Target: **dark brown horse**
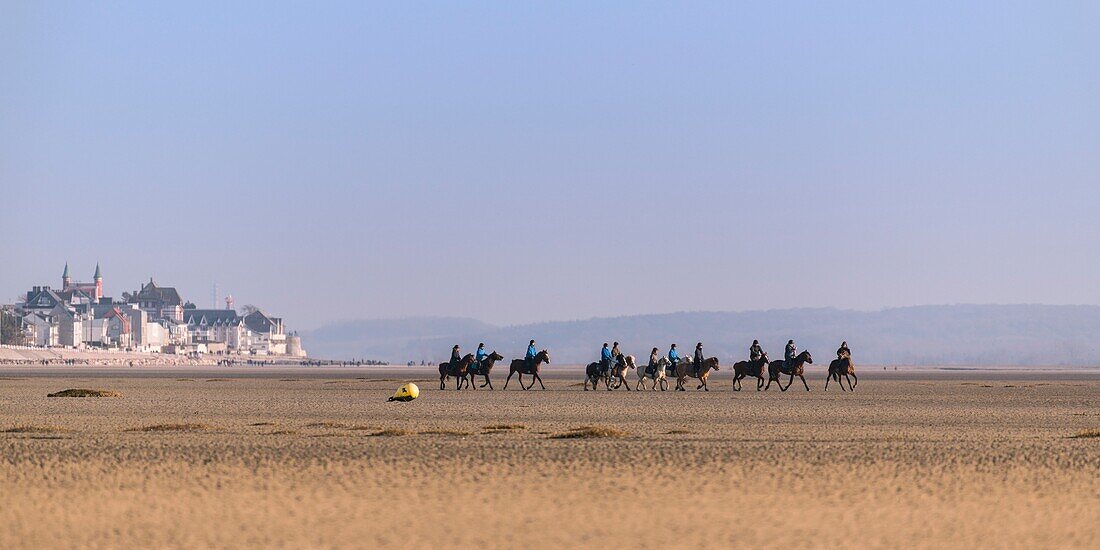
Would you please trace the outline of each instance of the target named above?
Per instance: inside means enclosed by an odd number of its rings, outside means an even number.
[[[545,387],[539,375],[540,367],[542,363],[550,363],[550,357],[547,350],[542,350],[534,358],[533,365],[529,366],[526,359],[514,359],[510,365],[510,371],[503,389],[506,389],[509,382],[513,374],[519,374],[518,379],[522,389],[527,390],[533,387],[536,380],[545,391]],[[533,376],[533,380],[529,386],[524,386],[522,380],[522,374],[529,374]]]
[[[461,390],[463,383],[466,379],[467,372],[470,365],[474,363],[474,354],[466,354],[456,365],[452,365],[449,361],[439,364],[440,382],[440,390],[445,389],[445,382],[448,377],[454,377],[458,379],[456,385],[456,390]]]
[[[483,388],[487,386],[491,389],[493,389],[489,375],[496,361],[503,359],[503,356],[494,351],[484,358],[481,365],[474,364],[469,367],[467,374],[468,377],[467,384],[469,388],[472,381],[476,375],[484,376],[485,382],[479,386]],[[473,385],[474,389],[476,389],[477,385]]]
[[[733,382],[733,390],[740,391],[742,387],[741,380],[749,376],[757,378],[757,390],[760,391],[763,387],[765,382],[764,378],[769,364],[769,360],[766,353],[763,353],[761,357],[754,361],[742,361],[736,362],[733,366],[734,377]]]
[[[782,391],[786,391],[793,382],[793,377],[797,376],[802,380],[807,391],[811,391],[804,377],[804,364],[813,364],[812,357],[808,351],[803,351],[792,360],[793,364],[789,369],[784,368],[784,360],[772,361],[769,365],[769,378],[764,390],[768,389],[772,381],[775,381]],[[789,375],[790,379],[786,387],[782,385],[779,379],[779,375]]]
[[[853,363],[850,356],[845,355],[844,357],[831,361],[825,385],[825,391],[827,391],[829,379],[834,378],[840,386],[843,392],[845,391],[843,382],[839,377],[843,375],[848,381],[849,387],[853,392],[855,387],[858,383],[858,379],[856,376]],[[852,379],[856,379],[854,384]]]
[[[677,380],[675,389],[681,391],[685,391],[684,384],[687,378],[699,378],[700,384],[697,388],[708,392],[707,381],[711,372],[720,370],[718,357],[713,357],[705,359],[700,367],[697,375],[693,373],[693,367],[691,361],[682,361],[676,365],[675,373]]]

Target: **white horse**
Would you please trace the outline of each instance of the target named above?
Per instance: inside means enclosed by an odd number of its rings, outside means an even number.
[[[625,377],[628,370],[636,369],[635,357],[632,355],[623,355],[623,363],[621,366],[617,365],[612,370],[608,379],[608,390],[617,389],[625,384],[627,390],[630,390],[629,385]],[[614,386],[609,385],[611,381],[616,381]]]
[[[662,391],[667,390],[668,384],[666,376],[666,369],[672,364],[667,357],[660,357],[656,364],[656,371],[654,375],[649,375],[646,368],[637,368],[638,380],[636,385],[636,389],[644,388],[644,381],[648,378],[653,381],[653,386],[651,389],[655,391],[659,383]]]

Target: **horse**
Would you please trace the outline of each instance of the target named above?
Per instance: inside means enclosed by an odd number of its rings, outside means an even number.
[[[636,369],[635,359],[633,355],[624,355],[620,354],[609,376],[609,390],[616,389],[625,385],[627,391],[630,391],[629,384],[624,377],[628,369]],[[617,383],[612,387],[610,387],[610,379],[617,379]]]
[[[478,366],[476,363],[470,366],[467,373],[468,378],[466,381],[468,388],[476,375],[484,376],[485,381],[480,387],[485,388],[487,385],[492,391],[493,387],[489,375],[496,361],[504,359],[495,350],[484,358],[482,365]],[[475,390],[478,386],[474,385],[473,387]]]
[[[829,379],[833,377],[845,392],[843,382],[840,377],[842,374],[848,381],[849,387],[853,392],[855,385],[858,385],[858,379],[855,374],[854,365],[849,354],[835,360],[831,361],[825,385],[825,391],[827,391]],[[852,379],[856,379],[854,385]]]
[[[741,380],[746,377],[751,376],[757,378],[757,390],[760,391],[764,385],[764,378],[769,362],[767,354],[763,353],[760,358],[754,361],[742,361],[736,362],[733,366],[734,375],[733,382],[733,390],[740,391],[742,387]]]
[[[666,357],[660,357],[653,367],[654,371],[651,375],[648,371],[650,367],[637,369],[638,379],[635,390],[644,388],[644,382],[646,378],[650,378],[653,382],[652,392],[656,390],[659,383],[662,391],[667,390],[668,384],[666,373],[666,368],[672,364]]]
[[[716,371],[720,370],[718,357],[711,357],[703,361],[703,365],[699,368],[698,375],[693,374],[693,367],[691,361],[682,361],[676,365],[676,371],[677,381],[675,389],[681,391],[685,391],[684,383],[688,377],[700,379],[700,384],[697,388],[708,392],[707,381],[712,370]]]
[[[539,375],[540,367],[543,362],[550,364],[550,357],[547,350],[542,350],[535,356],[533,366],[528,366],[526,359],[514,359],[510,365],[510,371],[503,389],[506,389],[513,374],[518,374],[519,383],[522,389],[527,390],[533,387],[535,380],[539,383],[543,390],[546,389]],[[532,375],[534,379],[529,386],[524,386],[522,380],[522,374],[528,374]]]
[[[450,377],[454,377],[458,379],[456,385],[456,390],[462,390],[462,382],[466,380],[467,371],[470,365],[474,363],[474,354],[467,354],[455,365],[451,365],[450,361],[439,364],[440,382],[440,389],[444,391],[446,378]]]
[[[793,365],[790,369],[785,369],[783,360],[772,361],[769,365],[769,378],[764,390],[768,389],[772,381],[775,381],[782,391],[786,391],[793,382],[793,377],[797,376],[802,380],[807,391],[811,391],[804,377],[804,363],[813,364],[811,354],[807,351],[803,351],[792,360]],[[789,375],[790,377],[787,387],[783,387],[778,377],[784,374]]]
[[[586,366],[584,386],[584,390],[587,391],[590,383],[594,391],[599,381],[603,382],[607,390],[616,389],[625,382],[623,375],[628,368],[635,368],[633,356],[626,356],[621,354],[613,359],[613,364],[606,370],[603,369],[603,365],[599,362],[593,362]],[[611,385],[613,379],[617,379],[618,383],[613,389]],[[627,385],[628,392],[630,387]]]

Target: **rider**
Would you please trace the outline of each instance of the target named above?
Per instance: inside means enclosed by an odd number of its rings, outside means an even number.
[[[702,346],[702,342],[698,342],[695,350],[693,360],[693,364],[694,376],[698,377],[702,366],[704,361]]]
[[[844,340],[841,345],[837,350],[837,355],[838,359],[842,359],[846,357],[850,358],[851,354],[850,350],[847,344]]]
[[[535,345],[535,340],[531,339],[529,343],[526,354],[525,359],[526,364],[529,369],[534,367],[535,358],[538,352]]]
[[[484,348],[484,343],[479,343],[475,356],[475,363],[479,371],[482,366],[482,362],[488,355]]]
[[[610,369],[612,364],[613,356],[611,351],[608,347],[608,343],[604,343],[601,352],[601,358],[600,362],[601,368],[604,373],[610,372]]]
[[[750,347],[750,361],[754,362],[760,359],[763,354],[762,348],[759,344],[758,340],[755,339]]]
[[[672,371],[674,373],[676,372],[677,366],[681,360],[676,349],[676,344],[672,344],[668,353],[668,358],[670,362]]]
[[[792,338],[787,344],[785,350],[784,369],[789,371],[791,369],[792,363],[796,356],[797,350]]]
[[[648,365],[646,370],[647,374],[651,374],[655,373],[657,369],[657,365],[659,358],[659,351],[657,347],[654,347],[651,352]]]
[[[461,354],[459,345],[457,344],[453,346],[449,363],[452,368],[457,368],[461,360]]]

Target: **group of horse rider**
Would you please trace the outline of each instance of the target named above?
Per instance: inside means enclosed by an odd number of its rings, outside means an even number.
[[[692,376],[697,377],[704,360],[703,345],[700,341],[696,346],[694,353],[691,359]],[[784,357],[784,370],[789,369],[798,354],[797,348],[792,338],[786,345]],[[754,339],[749,349],[750,361],[757,361],[765,355],[758,340]],[[657,364],[660,359],[659,348],[653,347],[646,370],[648,374],[656,372]],[[671,344],[667,357],[671,367],[674,371],[681,360],[675,344]],[[606,359],[608,366],[610,357],[619,358],[617,341],[613,350],[608,355],[607,344],[604,344],[601,366]],[[837,350],[837,359],[850,358],[851,353],[845,340]]]
[[[789,369],[791,364],[798,355],[797,348],[792,338],[786,345],[784,356],[784,369]],[[764,353],[758,341],[754,339],[749,351],[750,357],[750,361],[758,361],[764,354]],[[851,353],[846,341],[843,341],[837,351],[838,360],[846,357],[851,358]]]
[[[470,368],[475,372],[480,372],[484,364],[485,359],[491,354],[485,350],[485,343],[479,343],[478,347],[474,355],[474,362]],[[529,367],[532,367],[538,352],[535,344],[535,340],[531,339],[525,357],[525,361]],[[452,365],[458,365],[462,359],[461,347],[457,344],[453,346],[449,363]]]
[[[605,373],[609,373],[616,362],[623,363],[623,355],[620,350],[618,342],[614,342],[610,349],[605,341],[601,350],[600,361],[601,370]],[[698,342],[691,358],[692,376],[698,377],[700,369],[704,361],[703,344]],[[784,369],[789,369],[798,354],[796,346],[792,338],[786,345],[784,356]],[[490,353],[485,350],[485,344],[480,342],[474,356],[474,364],[470,367],[479,371],[485,359]],[[671,344],[667,357],[671,367],[674,371],[682,360],[675,344]],[[650,373],[655,372],[660,359],[659,348],[653,347],[646,370]],[[764,353],[758,341],[754,339],[749,349],[750,361],[756,361],[763,357]],[[538,352],[534,340],[530,340],[525,357],[528,366],[532,366]],[[851,358],[851,353],[845,340],[836,351],[838,359]],[[450,363],[456,366],[462,359],[460,346],[456,344],[452,348]]]

